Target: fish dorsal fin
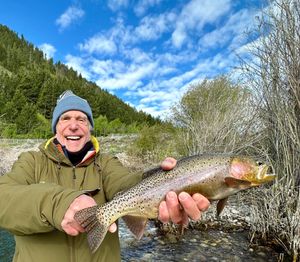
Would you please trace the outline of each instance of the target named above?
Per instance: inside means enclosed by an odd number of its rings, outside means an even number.
[[[217,216],[219,216],[223,210],[227,202],[228,198],[227,196],[226,198],[219,200],[217,204]]]
[[[238,179],[231,177],[225,177],[225,183],[230,187],[240,189],[246,189],[250,187],[251,187],[251,182],[244,180]]]
[[[146,217],[142,217],[126,215],[127,216],[123,216],[122,218],[129,229],[134,235],[137,239],[141,239],[142,236],[145,230],[146,225],[148,220]]]

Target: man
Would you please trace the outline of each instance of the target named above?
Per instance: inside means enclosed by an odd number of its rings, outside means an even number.
[[[76,211],[111,200],[116,193],[132,186],[141,180],[141,175],[130,175],[116,158],[101,153],[97,139],[90,134],[94,124],[91,109],[87,101],[77,96],[70,91],[66,91],[59,98],[53,113],[52,130],[55,136],[40,146],[40,152],[24,152],[14,164],[11,171],[0,178],[0,226],[15,234],[16,246],[14,258],[14,262],[81,261],[120,261],[120,247],[116,223],[112,224],[107,235],[98,250],[93,255],[89,250],[84,230],[73,218]],[[174,192],[169,192],[159,207],[159,219],[163,222],[188,223],[188,217],[199,220],[201,211],[208,209],[209,204],[208,200],[199,194],[191,196],[184,192],[180,193],[178,197]],[[172,169],[176,163],[176,159],[168,158],[161,164],[164,169]]]

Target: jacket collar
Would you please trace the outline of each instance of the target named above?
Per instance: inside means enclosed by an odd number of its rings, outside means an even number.
[[[56,146],[53,142],[53,140],[56,138],[54,137],[51,138],[43,144],[41,145],[40,149],[52,159],[57,161],[60,162],[68,163],[70,162],[63,152],[63,151],[60,145]],[[94,149],[95,150],[88,151],[84,158],[83,159],[80,164],[85,163],[100,151],[100,148],[99,143],[96,137],[92,136],[91,137],[91,141],[93,145]]]

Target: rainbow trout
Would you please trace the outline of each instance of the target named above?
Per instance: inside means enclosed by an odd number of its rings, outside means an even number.
[[[179,160],[175,168],[169,171],[165,171],[160,168],[155,168],[144,173],[143,180],[139,183],[126,191],[118,193],[111,201],[102,205],[88,208],[78,211],[75,215],[75,220],[84,228],[87,233],[88,242],[92,252],[95,252],[103,240],[107,232],[109,226],[119,218],[122,217],[128,227],[138,240],[142,237],[148,218],[158,218],[158,208],[161,201],[165,199],[165,195],[170,191],[180,192],[184,191],[193,194],[197,192],[202,194],[211,201],[218,201],[217,206],[217,214],[219,215],[223,209],[229,196],[241,191],[273,180],[276,175],[268,173],[269,167],[265,164],[259,164],[250,158],[219,155],[196,155]]]

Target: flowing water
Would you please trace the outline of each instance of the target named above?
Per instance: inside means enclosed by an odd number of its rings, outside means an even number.
[[[0,228],[0,262],[8,262],[12,261],[12,259],[14,251],[14,244],[15,246],[14,240],[12,235],[5,231]]]
[[[247,231],[224,232],[221,230],[213,230],[201,231],[192,229],[188,230],[181,236],[179,240],[173,236],[166,236],[158,235],[154,226],[150,223],[145,234],[138,242],[121,222],[120,224],[121,252],[122,261],[134,262],[141,261],[193,261],[229,261],[233,262],[246,261],[250,261],[267,262],[278,261],[279,254],[267,247],[261,247],[253,248],[249,247],[248,235]],[[14,250],[14,241],[12,236],[6,231],[0,230],[0,262],[11,262]]]

